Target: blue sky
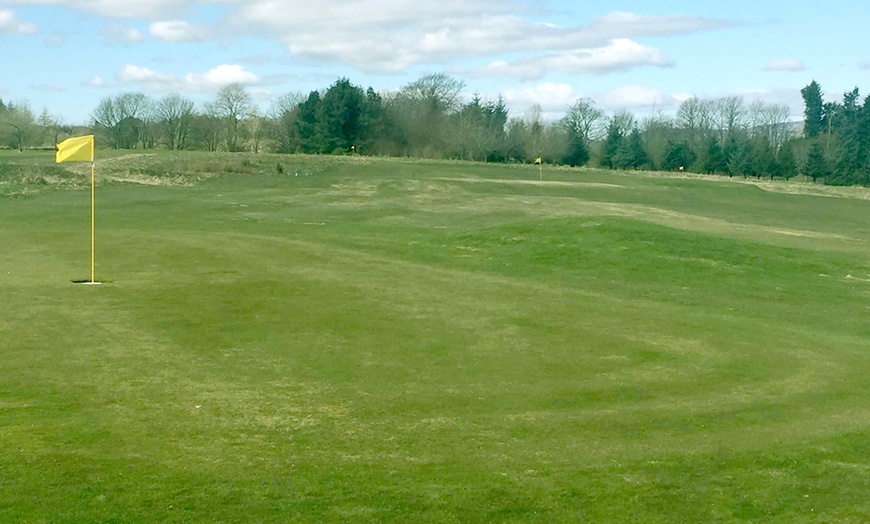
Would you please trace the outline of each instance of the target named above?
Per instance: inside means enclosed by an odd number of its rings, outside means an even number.
[[[466,98],[476,92],[487,98],[504,95],[512,116],[521,116],[533,104],[541,104],[545,114],[555,119],[577,98],[590,97],[607,112],[625,108],[640,116],[656,111],[671,112],[688,96],[707,98],[736,95],[789,106],[795,119],[802,113],[801,88],[815,78],[831,100],[857,85],[865,96],[870,90],[870,44],[863,1],[831,0],[824,2],[731,0],[727,2],[667,1],[620,1],[616,2],[495,0],[439,0],[435,2],[400,0],[200,0],[0,0],[0,99],[29,102],[35,114],[45,109],[71,123],[85,123],[101,98],[135,90],[157,98],[176,91],[202,104],[212,99],[219,88],[231,82],[243,82],[265,112],[280,95],[326,88],[339,77],[381,91],[396,89],[428,73],[446,73],[466,83]]]

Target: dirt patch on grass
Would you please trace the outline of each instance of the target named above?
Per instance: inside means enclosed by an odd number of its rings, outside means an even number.
[[[152,186],[192,187],[196,181],[192,179],[178,175],[166,176],[162,177],[142,174],[127,174],[129,175],[108,176],[102,179],[114,182],[131,183]]]
[[[870,200],[870,188],[853,186],[846,187],[838,186],[830,186],[814,184],[804,182],[739,180],[738,182],[753,185],[766,191],[789,194],[830,197],[839,198],[848,198],[864,200]]]
[[[115,163],[136,158],[149,157],[153,157],[158,156],[154,153],[133,153],[110,158],[100,159],[95,160],[96,166]]]
[[[617,216],[644,220],[666,226],[693,231],[728,234],[752,238],[793,237],[811,240],[825,240],[851,244],[864,244],[865,240],[833,233],[807,230],[780,228],[755,224],[745,224],[646,205],[592,201],[580,201],[568,198],[547,198],[525,197],[522,202],[533,206],[525,208],[549,215],[596,215]]]
[[[797,237],[812,239],[824,239],[853,242],[863,242],[859,239],[831,233],[805,230],[777,228],[755,224],[741,224],[719,219],[684,213],[649,206],[626,204],[607,204],[620,208],[626,208],[627,216],[639,218],[648,218],[663,225],[669,225],[681,227],[688,229],[696,229],[696,224],[705,224],[719,231],[729,229],[738,231],[749,230],[755,230],[773,235]]]
[[[755,186],[765,191],[787,194],[870,200],[870,188],[858,186],[831,186],[796,180],[764,180],[744,178],[729,177],[721,175],[711,175],[691,173],[679,173],[645,171],[634,173],[642,176],[660,178],[688,179],[751,185]]]
[[[474,178],[437,178],[436,180],[455,182],[478,183],[506,184],[511,185],[527,185],[547,187],[561,186],[566,187],[586,187],[609,188],[622,188],[625,186],[614,184],[606,183],[570,181],[529,180],[494,179]]]

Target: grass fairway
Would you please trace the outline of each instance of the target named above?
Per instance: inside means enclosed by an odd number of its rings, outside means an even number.
[[[534,167],[325,157],[98,153],[97,278],[111,282],[101,286],[73,285],[90,271],[87,165],[53,165],[51,153],[1,154],[0,161],[0,522],[742,522],[865,522],[870,520],[870,205],[866,190],[574,170],[545,169],[542,183]]]

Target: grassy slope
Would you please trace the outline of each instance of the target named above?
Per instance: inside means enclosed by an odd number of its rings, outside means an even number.
[[[80,165],[54,167],[46,155],[0,157],[0,341],[0,521],[241,521],[399,520],[404,521],[864,521],[870,518],[870,395],[865,384],[870,365],[870,207],[866,199],[776,193],[747,184],[590,171],[548,170],[543,185],[530,167],[331,158],[189,154],[108,158],[99,164],[98,276],[113,283],[102,287],[73,286],[70,281],[88,277],[87,195]]]

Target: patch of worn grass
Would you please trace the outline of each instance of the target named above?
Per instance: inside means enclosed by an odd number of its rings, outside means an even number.
[[[0,520],[7,521],[492,521],[773,522],[862,521],[870,518],[869,410],[864,378],[869,369],[870,213],[859,199],[777,193],[730,182],[563,169],[548,171],[542,184],[530,167],[330,157],[114,152],[99,163],[97,276],[113,283],[94,287],[74,286],[88,271],[88,196],[76,187],[12,177],[6,157],[0,158],[0,182],[14,178],[22,190],[0,196],[0,341]],[[50,166],[48,154],[15,161],[21,170]]]

